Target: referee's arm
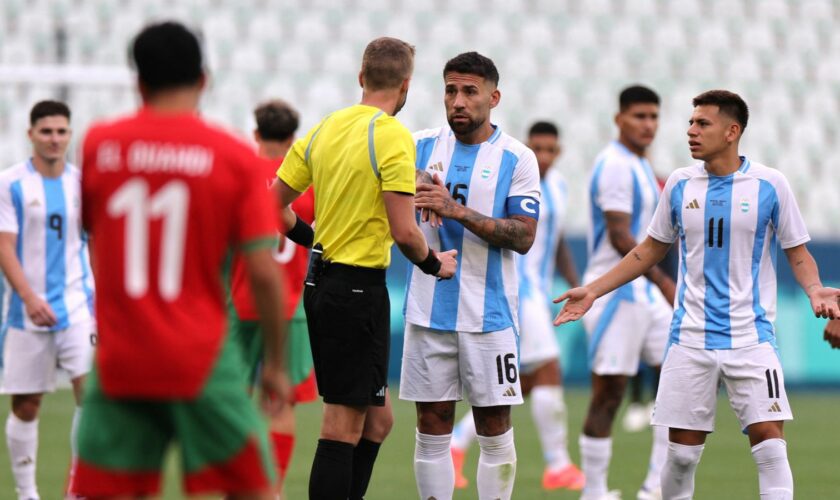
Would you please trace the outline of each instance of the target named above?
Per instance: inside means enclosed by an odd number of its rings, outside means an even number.
[[[445,252],[436,253],[429,247],[425,238],[416,222],[415,215],[414,196],[408,193],[392,191],[382,191],[383,199],[389,223],[391,236],[403,254],[426,274],[432,274],[442,278],[448,278],[454,275],[457,264],[455,258],[457,254],[457,250],[449,250]]]

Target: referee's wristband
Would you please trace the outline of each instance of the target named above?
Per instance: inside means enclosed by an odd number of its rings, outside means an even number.
[[[308,248],[312,246],[314,239],[314,231],[310,225],[305,222],[297,215],[295,225],[285,234],[289,239],[295,243]]]
[[[434,251],[430,248],[427,257],[422,261],[415,264],[420,270],[426,274],[432,275],[436,275],[439,271],[441,267],[441,262],[437,257]]]

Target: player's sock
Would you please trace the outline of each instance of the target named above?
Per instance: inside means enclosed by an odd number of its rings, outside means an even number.
[[[607,493],[607,476],[609,464],[611,458],[612,442],[611,437],[603,438],[596,438],[581,434],[579,439],[579,443],[581,456],[581,464],[585,477],[585,484],[582,493],[582,497],[592,497],[597,498]]]
[[[471,410],[466,413],[456,425],[453,430],[451,443],[451,447],[456,448],[462,451],[467,451],[476,438],[477,434],[473,414]]]
[[[557,471],[569,465],[570,461],[567,442],[567,415],[565,403],[563,397],[563,389],[559,386],[536,386],[531,392],[531,411],[537,430],[545,459],[550,470]]]
[[[295,438],[293,434],[289,434],[280,432],[271,432],[270,435],[274,447],[275,457],[281,478],[285,478],[288,468],[294,447]]]
[[[349,443],[324,439],[319,439],[311,471],[309,485],[309,498],[315,500],[321,500],[344,499],[348,498],[352,476],[354,446]]]
[[[78,428],[82,412],[82,408],[76,405],[72,418],[70,434],[71,460],[67,481],[67,495],[75,493],[75,486],[74,482],[77,463],[78,451]]]
[[[12,471],[18,492],[19,498],[32,499],[38,499],[35,476],[38,439],[38,419],[28,422],[23,421],[10,412],[6,424],[6,437],[10,458]]]
[[[668,448],[668,428],[663,426],[652,426],[653,440],[648,470],[646,478],[643,484],[643,488],[647,491],[653,491],[660,487],[660,479],[662,468],[666,459]]]
[[[669,442],[666,461],[663,467],[661,478],[662,497],[675,500],[690,500],[693,496],[695,472],[705,445],[692,446]]]
[[[787,456],[786,443],[783,439],[768,439],[750,448],[758,468],[759,478],[759,491],[761,500],[786,500],[793,499],[793,479]]]
[[[517,458],[514,443],[513,428],[503,434],[496,436],[477,436],[481,451],[479,459],[476,484],[480,498],[500,499],[505,500],[511,498],[515,476]]]
[[[353,461],[353,472],[349,500],[359,500],[363,499],[369,484],[373,469],[381,444],[376,442],[361,438],[354,450]]]
[[[414,470],[419,494],[421,499],[431,498],[442,499],[452,498],[455,480],[454,469],[450,448],[451,434],[441,435],[431,435],[420,433],[418,429],[416,436],[414,462]]]

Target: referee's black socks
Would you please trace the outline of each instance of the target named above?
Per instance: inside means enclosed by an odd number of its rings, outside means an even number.
[[[366,492],[372,473],[373,467],[381,444],[362,438],[354,449],[353,456],[352,480],[349,497],[349,500],[362,500]]]
[[[348,498],[354,473],[353,469],[354,453],[354,448],[352,444],[333,440],[319,439],[312,466],[309,484],[309,500],[344,500]]]

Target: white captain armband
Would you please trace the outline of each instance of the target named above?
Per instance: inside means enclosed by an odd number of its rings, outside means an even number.
[[[539,210],[540,202],[533,198],[528,196],[514,196],[507,198],[506,207],[508,216],[515,215],[522,215],[539,220]]]

